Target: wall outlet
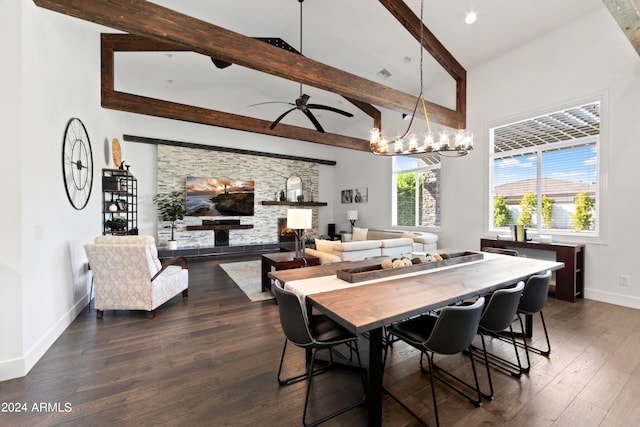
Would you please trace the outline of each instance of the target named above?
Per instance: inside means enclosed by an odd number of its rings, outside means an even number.
[[[629,286],[630,277],[627,275],[619,275],[619,285],[622,286]]]

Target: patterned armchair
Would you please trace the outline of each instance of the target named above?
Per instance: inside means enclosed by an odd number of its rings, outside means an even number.
[[[85,244],[85,250],[94,278],[94,302],[97,318],[102,318],[104,310],[147,310],[150,318],[155,317],[155,309],[181,292],[185,299],[188,295],[188,272],[186,260],[182,257],[173,258],[161,264],[159,260],[154,238],[150,236],[98,236],[93,244]],[[174,265],[179,261],[181,265]]]

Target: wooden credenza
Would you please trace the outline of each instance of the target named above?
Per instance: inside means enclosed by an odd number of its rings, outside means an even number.
[[[584,258],[585,246],[581,244],[546,243],[536,242],[521,242],[505,240],[486,239],[482,238],[480,242],[480,248],[489,247],[516,249],[521,248],[556,252],[556,261],[564,263],[564,268],[555,272],[555,297],[558,299],[571,302],[575,302],[577,298],[584,298]]]

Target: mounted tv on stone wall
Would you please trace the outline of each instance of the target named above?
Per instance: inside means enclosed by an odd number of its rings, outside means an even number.
[[[194,177],[186,176],[186,216],[254,216],[254,181],[214,178]]]

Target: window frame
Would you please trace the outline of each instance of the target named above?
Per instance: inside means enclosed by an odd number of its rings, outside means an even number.
[[[495,159],[503,158],[527,153],[538,156],[538,152],[548,151],[554,148],[563,148],[584,145],[590,141],[595,144],[597,159],[595,183],[596,204],[594,215],[596,222],[594,232],[577,232],[570,230],[561,232],[544,229],[541,224],[534,229],[529,229],[535,234],[545,234],[558,237],[557,241],[581,243],[605,244],[607,235],[606,208],[607,204],[608,138],[608,122],[606,112],[609,98],[605,92],[586,99],[582,98],[555,108],[545,108],[544,110],[505,120],[489,125],[487,131],[489,141],[488,148],[488,195],[485,199],[485,216],[485,235],[500,238],[505,238],[505,227],[494,227],[493,222],[494,196],[493,191],[494,178],[493,173]],[[600,103],[599,128],[599,134],[535,146],[494,153],[494,129],[551,114],[556,111],[561,111],[573,108],[577,105],[582,105],[596,102]],[[540,179],[542,165],[538,161],[536,179]],[[539,218],[541,213],[537,213]]]

